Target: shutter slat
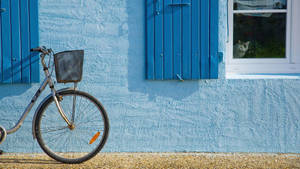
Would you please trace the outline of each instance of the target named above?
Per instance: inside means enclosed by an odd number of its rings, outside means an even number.
[[[172,7],[169,5],[172,4],[172,0],[164,0],[164,79],[169,79],[167,80],[173,79],[173,54],[172,41],[173,43],[172,34],[173,30],[172,23]]]
[[[201,40],[201,57],[200,61],[201,65],[201,79],[208,79],[209,77],[209,70],[210,72],[209,63],[209,43],[210,41],[209,37],[210,33],[209,26],[209,18],[210,20],[209,14],[210,16],[209,9],[209,1],[205,0],[201,0]]]
[[[30,48],[35,48],[39,46],[39,37],[38,14],[38,1],[36,0],[31,0],[29,1],[30,11]],[[36,53],[32,53],[31,58],[31,71],[30,75],[31,79],[31,82],[39,82],[40,75],[39,68],[39,54],[35,52]]]
[[[147,0],[146,5],[146,21],[147,33],[146,37],[147,41],[146,43],[147,49],[147,60],[146,58],[147,66],[147,79],[154,79],[154,50],[155,52],[154,45],[154,0]]]
[[[192,43],[192,79],[200,79],[200,40],[200,1],[196,0],[197,1],[192,1]]]
[[[173,58],[174,58],[173,62],[174,68],[174,72],[173,79],[179,79],[178,76],[181,77],[182,75],[182,43],[181,45],[182,39],[181,40],[182,35],[181,24],[182,24],[181,19],[181,6],[173,6]],[[173,4],[180,4],[181,2],[181,0],[173,0]]]
[[[12,73],[11,64],[12,66],[11,60],[12,62],[11,53],[11,31],[10,12],[10,0],[2,0],[1,3],[1,8],[5,8],[6,10],[6,11],[1,13],[1,22],[6,24],[1,24],[2,28],[2,62],[3,68],[2,66],[3,76],[3,83],[12,83]]]
[[[213,79],[217,79],[218,77],[218,67],[219,63],[218,52],[218,26],[219,20],[218,22],[219,14],[219,9],[218,0],[210,0],[211,9],[210,14],[211,15],[210,22],[210,30],[211,28],[210,37],[210,78]]]
[[[162,80],[163,78],[163,10],[162,12],[163,4],[163,0],[155,0],[155,79],[158,79]]]
[[[182,33],[183,31],[182,40],[182,47],[183,45],[182,52],[182,74],[183,72],[182,77],[184,79],[191,79],[191,9],[190,5],[185,5],[187,6],[182,6]],[[182,0],[182,3],[185,4],[191,4],[191,0]]]
[[[20,7],[19,0],[11,0],[11,19],[12,33],[11,38],[12,36],[12,64],[12,71],[13,83],[20,83],[21,81],[21,48],[20,29]]]
[[[20,1],[21,9],[20,11],[21,15],[21,23],[22,27],[21,32],[21,45],[22,63],[22,82],[25,83],[29,83],[30,81],[30,51],[29,32],[29,16],[28,1],[22,0]]]

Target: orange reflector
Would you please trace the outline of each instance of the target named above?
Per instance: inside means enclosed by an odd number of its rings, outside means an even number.
[[[89,143],[89,144],[93,144],[95,140],[99,137],[100,133],[101,132],[97,132],[92,138]]]

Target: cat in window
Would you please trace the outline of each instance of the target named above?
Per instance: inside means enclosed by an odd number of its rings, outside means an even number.
[[[233,54],[234,58],[243,58],[248,50],[249,50],[250,41],[244,42],[243,42],[239,40],[233,47]]]

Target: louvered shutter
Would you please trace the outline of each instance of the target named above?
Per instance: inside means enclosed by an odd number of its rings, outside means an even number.
[[[38,25],[38,0],[1,0],[1,15],[0,19],[1,27],[0,39],[1,50],[0,55],[1,59],[0,70],[0,82],[5,83],[24,83],[39,82],[39,58],[38,54],[34,54],[30,53],[30,48],[39,46]]]
[[[219,4],[218,0],[147,0],[146,5],[146,49],[147,53],[146,60],[146,78],[154,80],[170,80],[174,79],[181,80],[204,79],[214,79],[218,78],[218,3]]]

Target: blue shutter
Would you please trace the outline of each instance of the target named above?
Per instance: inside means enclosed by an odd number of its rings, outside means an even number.
[[[191,66],[191,59],[192,59],[191,55],[192,47],[191,49],[192,40],[191,42],[192,36],[191,32],[192,22],[192,8],[190,7],[183,7],[182,10],[182,71],[181,75],[183,79],[191,79],[191,73],[192,75]],[[191,1],[193,0],[182,0],[182,3],[185,4],[191,4]]]
[[[11,26],[11,27],[12,46],[8,49],[13,49],[12,52],[12,58],[11,58],[13,63],[12,66],[12,82],[14,83],[18,83],[22,82],[21,73],[21,49],[20,36],[20,22],[19,18],[20,14],[20,4],[18,0],[12,0],[11,3],[11,21],[12,19]]]
[[[153,79],[155,78],[154,73],[154,55],[155,51],[154,44],[154,16],[155,18],[154,9],[154,4],[153,0],[147,0],[146,3],[146,12],[147,10],[146,18],[147,32],[146,30],[147,46],[147,57],[146,61],[147,65],[146,64],[147,74],[147,79]]]
[[[146,63],[146,75],[147,79],[156,80],[169,80],[173,79],[178,80],[207,79],[214,79],[218,78],[218,10],[218,0],[147,0],[146,7],[146,51],[147,56]]]
[[[39,42],[38,29],[38,0],[1,0],[1,6],[0,21],[1,25],[0,42],[1,47],[0,56],[1,60],[0,65],[0,83],[22,83],[39,82],[39,56],[36,54],[31,54],[30,49],[38,46]]]
[[[201,32],[200,15],[200,0],[194,0],[192,6],[192,46],[192,64],[191,62],[192,68],[192,79],[200,79],[200,72],[201,74],[200,66],[200,62],[201,40],[200,36]]]
[[[173,42],[173,19],[172,8],[168,8],[170,7],[168,6],[172,4],[172,0],[164,0],[164,5],[163,9],[164,9],[163,13],[164,17],[164,26],[163,24],[164,32],[163,48],[164,50],[163,54],[164,64],[164,79],[173,79]]]
[[[30,11],[29,15],[30,21],[29,26],[30,24],[30,48],[35,48],[39,46],[39,35],[38,16],[38,0],[29,0],[29,7]],[[31,61],[30,59],[31,70],[30,75],[31,73],[31,82],[39,82],[40,78],[39,69],[39,54],[36,52],[31,54]]]
[[[163,15],[160,13],[163,6],[163,0],[156,0],[155,7],[156,12],[155,19],[155,31],[154,29],[155,34],[154,42],[155,52],[154,59],[155,67],[154,65],[155,71],[155,78],[158,79],[163,79]]]
[[[10,20],[11,16],[10,11],[10,0],[1,0],[1,8],[4,9],[5,9],[5,11],[1,13],[1,24],[2,30],[1,28],[2,34],[2,58],[2,79],[3,83],[11,83],[12,81],[12,74],[11,67],[12,69],[11,47],[11,24]]]
[[[210,27],[211,31],[210,36],[210,78],[213,79],[217,79],[218,77],[218,73],[219,67],[218,69],[219,61],[218,49],[219,45],[218,43],[219,23],[219,0],[210,0]]]

